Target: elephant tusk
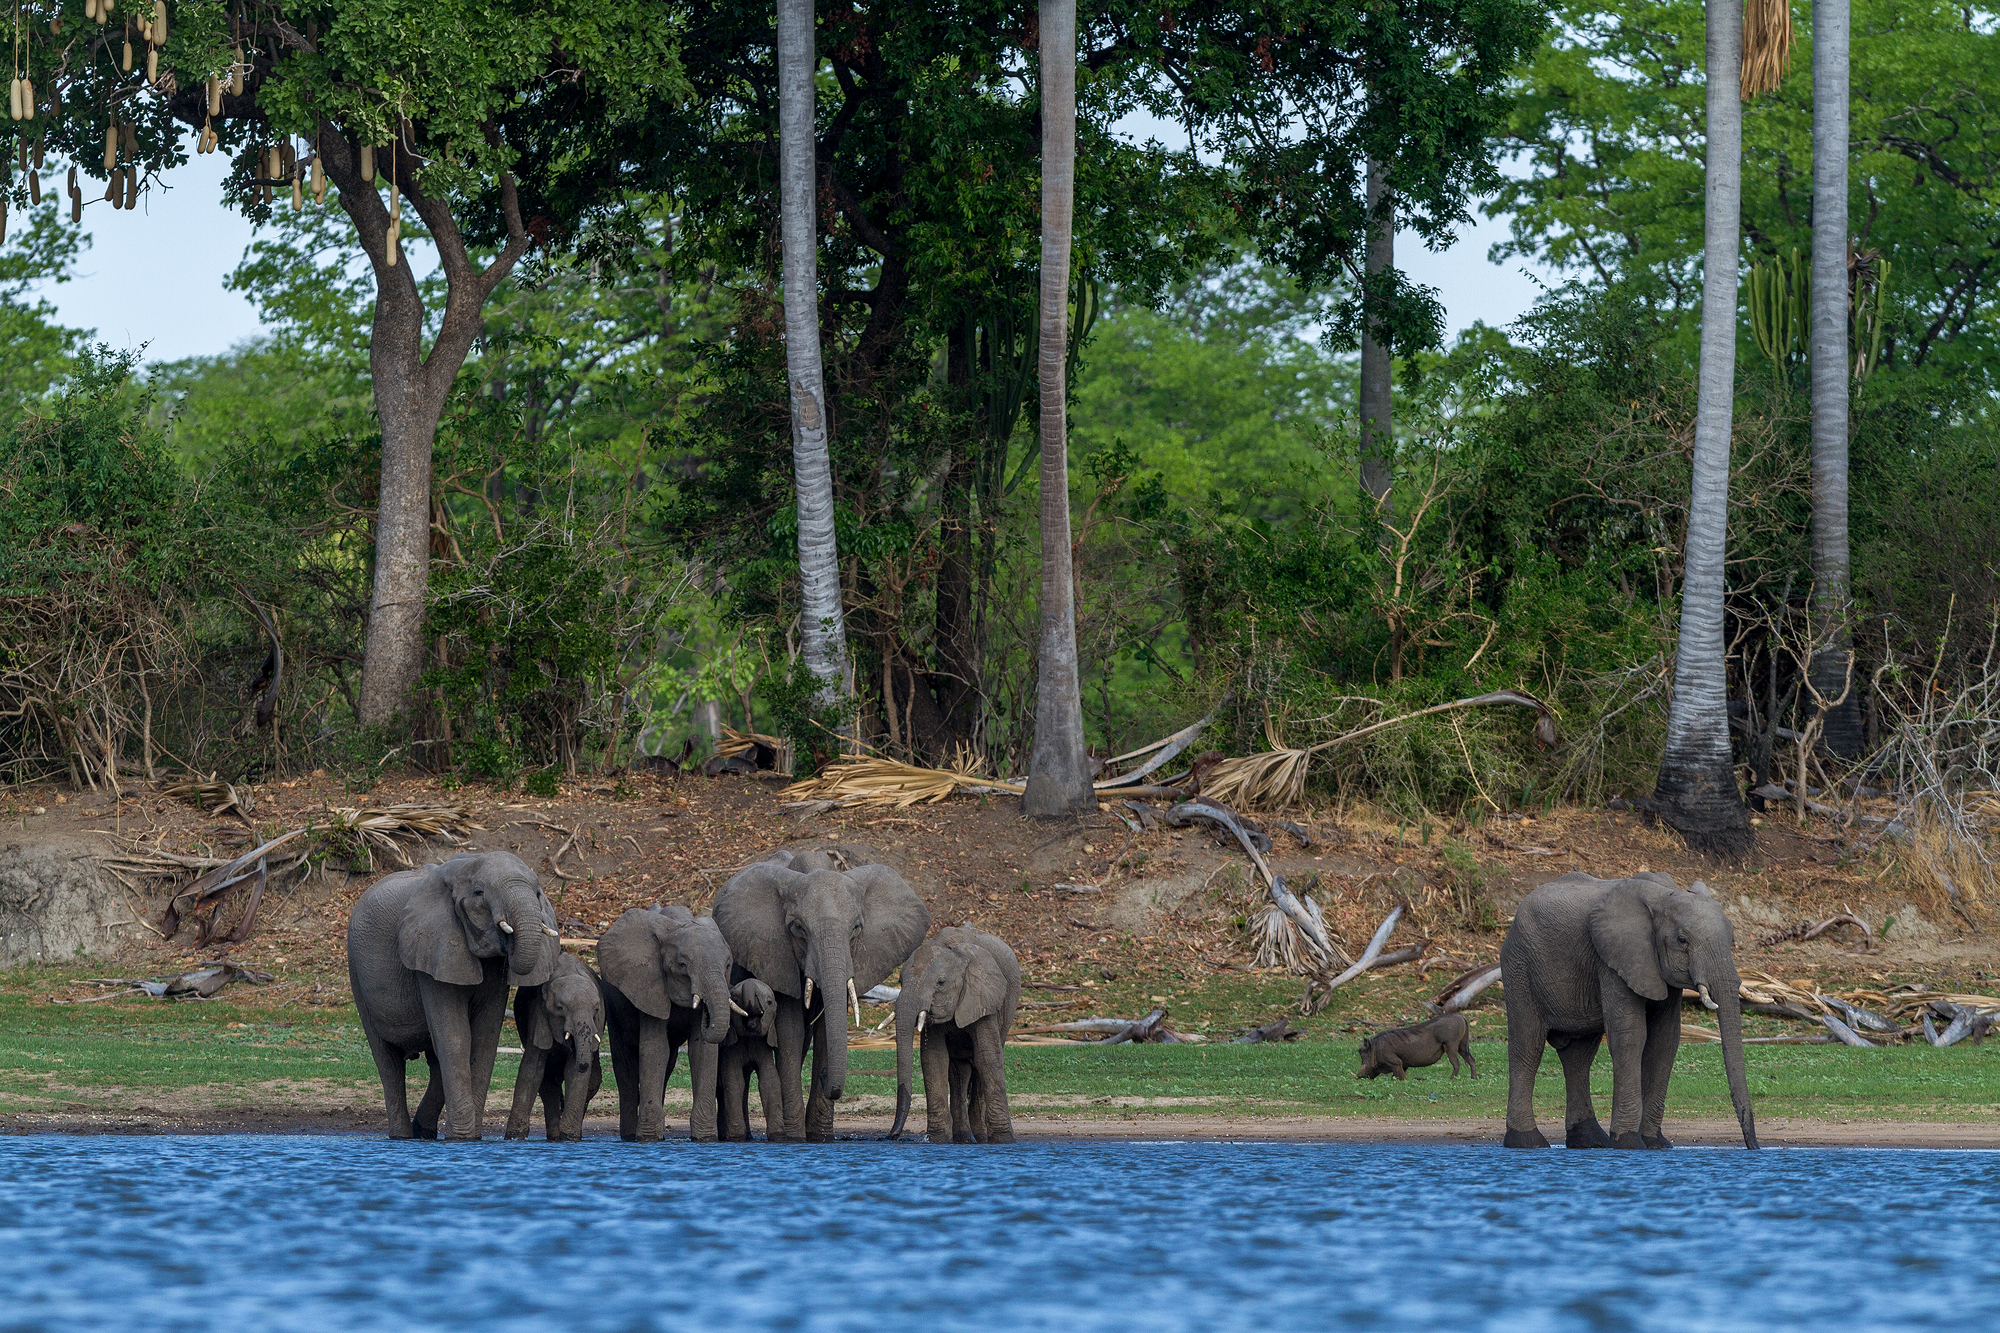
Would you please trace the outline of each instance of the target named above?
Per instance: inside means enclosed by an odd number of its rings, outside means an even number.
[[[732,997],[729,1002],[729,1008],[738,1015],[747,1018],[751,1016],[748,1011],[739,1004]]]
[[[809,1009],[811,1003],[813,988],[813,980],[809,975],[805,978],[804,987],[804,997],[802,1003],[805,1008]]]
[[[498,922],[498,928],[504,933],[511,936],[515,933],[514,927],[507,921],[503,919]]]
[[[927,1018],[927,1010],[918,1012],[915,1028],[916,1033],[921,1033],[924,1029]]]
[[[702,998],[698,992],[693,997],[690,1008],[699,1009],[702,1003]]]
[[[540,928],[544,934],[552,938],[560,939],[560,932],[545,925]]]
[[[1705,1008],[1711,1011],[1719,1011],[1719,1005],[1711,996],[1707,984],[1699,984],[1697,990],[1700,999]]]
[[[855,1027],[860,1027],[862,1023],[860,1004],[854,981],[851,976],[847,983],[847,990],[853,1008]]]

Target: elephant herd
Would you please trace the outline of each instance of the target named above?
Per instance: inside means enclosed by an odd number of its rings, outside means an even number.
[[[549,1140],[580,1139],[585,1109],[602,1082],[601,1051],[607,1041],[618,1093],[620,1137],[635,1142],[664,1138],[664,1087],[685,1045],[694,1097],[689,1129],[695,1141],[749,1139],[748,1087],[754,1076],[769,1140],[823,1141],[833,1136],[833,1104],[846,1092],[849,1014],[859,1023],[861,994],[904,970],[895,1015],[898,1050],[897,1113],[891,1138],[902,1134],[910,1107],[912,1047],[922,1046],[928,1136],[935,1142],[1013,1142],[1000,1050],[1020,999],[1021,973],[1010,947],[966,925],[930,935],[930,913],[896,871],[832,849],[777,853],[736,873],[715,896],[712,917],[661,905],[624,912],[597,940],[597,971],[562,950],[553,910],[532,869],[511,853],[462,854],[442,864],[391,874],[366,890],[350,915],[347,956],[354,998],[382,1084],[391,1138],[478,1139],[510,990],[523,1053],[505,1136],[526,1138],[539,1099]],[[414,1113],[408,1106],[404,1068],[421,1054],[430,1065],[430,1084]],[[809,1088],[801,1070],[808,1052],[813,1062]]]

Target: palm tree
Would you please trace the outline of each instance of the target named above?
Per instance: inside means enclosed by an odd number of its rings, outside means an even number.
[[[1709,0],[1707,11],[1706,74],[1705,247],[1697,411],[1675,686],[1652,808],[1696,850],[1722,856],[1746,852],[1754,840],[1733,767],[1728,723],[1724,625],[1725,571],[1737,321],[1741,191],[1743,21],[1739,0]]]
[[[1844,617],[1849,591],[1848,500],[1849,398],[1848,150],[1849,132],[1849,0],[1815,0],[1813,8],[1813,188],[1810,307],[1810,374],[1813,513],[1811,551],[1818,649],[1809,668],[1814,691],[1827,703],[1844,697],[1824,718],[1824,745],[1845,758],[1859,754],[1863,744],[1858,688],[1850,686],[1853,652]]]
[[[834,493],[828,446],[830,428],[824,396],[816,278],[815,20],[812,0],[777,0],[779,92],[779,162],[787,365],[790,384],[802,607],[802,650],[805,667],[819,684],[814,703],[823,709],[841,704],[847,695],[847,655],[836,540]]]
[[[1039,320],[1039,396],[1041,604],[1035,732],[1022,811],[1033,817],[1053,817],[1096,809],[1087,763],[1076,639],[1066,450],[1066,368],[1075,157],[1076,0],[1039,0],[1042,161]]]
[[[1380,538],[1386,543],[1392,538],[1389,526],[1393,521],[1393,435],[1392,431],[1393,361],[1391,348],[1375,338],[1375,321],[1367,315],[1365,297],[1359,386],[1360,410],[1359,477],[1366,496],[1384,527]],[[1384,199],[1388,191],[1385,164],[1371,158],[1367,166],[1367,201],[1371,223],[1364,268],[1368,278],[1387,271],[1393,264],[1394,221]]]

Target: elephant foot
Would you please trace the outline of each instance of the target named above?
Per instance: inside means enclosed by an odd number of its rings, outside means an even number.
[[[1566,1132],[1566,1147],[1570,1149],[1602,1149],[1611,1147],[1611,1139],[1595,1116],[1568,1126]]]
[[[419,1121],[412,1121],[412,1137],[425,1140],[436,1140],[438,1136],[438,1128],[434,1123],[429,1124]]]
[[[992,1133],[989,1138],[989,1142],[999,1144],[1013,1144],[1017,1142],[1016,1138],[1010,1128]]]
[[[1651,1135],[1642,1134],[1641,1139],[1647,1149],[1656,1150],[1668,1150],[1675,1146],[1665,1137],[1663,1133]]]
[[[1518,1130],[1510,1127],[1506,1132],[1502,1143],[1506,1148],[1521,1149],[1537,1149],[1550,1147],[1549,1140],[1537,1129]]]
[[[1612,1136],[1610,1146],[1615,1149],[1622,1150],[1642,1150],[1647,1146],[1639,1134],[1635,1131],[1629,1131]]]

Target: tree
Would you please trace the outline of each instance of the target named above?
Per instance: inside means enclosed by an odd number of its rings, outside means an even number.
[[[1689,509],[1674,690],[1653,807],[1694,849],[1718,856],[1740,855],[1755,841],[1734,772],[1728,717],[1724,625],[1731,441],[1735,385],[1742,165],[1742,11],[1736,0],[1709,0],[1706,48],[1705,231],[1699,364],[1691,498]]]
[[[815,86],[818,62],[813,0],[778,0],[779,166],[784,280],[784,315],[798,515],[797,544],[801,584],[802,656],[807,671],[818,683],[815,707],[835,707],[848,693],[846,636],[835,528],[835,499],[828,447],[829,427],[823,383],[815,244],[817,197]]]
[[[1846,622],[1850,591],[1848,513],[1849,399],[1850,367],[1847,338],[1850,287],[1848,222],[1849,0],[1814,0],[1812,41],[1813,171],[1810,305],[1810,384],[1813,511],[1811,549],[1817,651],[1809,667],[1813,691],[1830,707],[1824,723],[1825,747],[1843,757],[1856,756],[1864,745],[1858,683],[1852,681],[1854,651]]]
[[[1382,524],[1385,542],[1394,517],[1392,494],[1394,445],[1392,412],[1394,363],[1389,330],[1373,320],[1364,322],[1360,357],[1360,432],[1359,469],[1362,488]],[[1394,263],[1394,214],[1383,163],[1372,160],[1368,163],[1367,194],[1373,230],[1366,247],[1366,279],[1380,281],[1391,273]]]
[[[1076,0],[1040,0],[1038,87],[1042,138],[1040,299],[1039,303],[1040,617],[1034,744],[1022,810],[1032,817],[1054,817],[1096,809],[1084,734],[1076,637],[1067,455],[1067,379],[1071,242],[1076,156]]]
[[[479,332],[486,300],[534,243],[530,229],[550,233],[534,204],[557,174],[604,174],[601,165],[551,160],[540,143],[509,133],[524,105],[562,103],[565,113],[618,122],[676,86],[671,30],[643,0],[465,0],[399,5],[338,0],[283,10],[231,0],[181,0],[146,71],[121,71],[113,48],[121,29],[91,23],[76,2],[53,24],[28,24],[28,69],[52,99],[43,135],[85,175],[108,180],[107,196],[130,208],[156,175],[186,160],[177,124],[203,131],[196,148],[231,150],[237,160],[224,199],[261,223],[285,194],[295,211],[329,179],[367,254],[377,290],[367,350],[382,449],[373,592],[358,710],[360,722],[380,724],[405,709],[422,668],[431,527],[431,447],[447,397]],[[400,241],[404,202],[414,208],[435,247],[447,290],[435,328]]]

